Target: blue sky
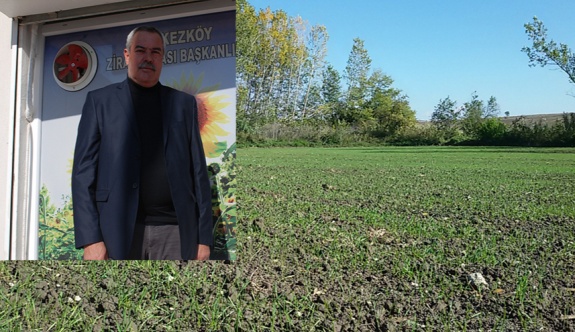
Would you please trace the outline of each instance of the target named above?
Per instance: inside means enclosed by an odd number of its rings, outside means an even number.
[[[378,68],[394,79],[394,86],[407,95],[418,119],[429,119],[434,108],[440,101],[448,96],[460,105],[471,99],[471,95],[475,90],[481,100],[487,101],[491,96],[495,96],[501,108],[501,116],[507,110],[513,115],[541,114],[575,112],[575,84],[569,83],[567,75],[555,67],[529,67],[527,55],[520,51],[522,47],[531,45],[524,31],[524,24],[532,21],[533,16],[537,16],[547,28],[549,37],[559,43],[564,43],[575,49],[575,0],[445,0],[441,1],[411,0],[392,1],[388,0],[247,0],[257,9],[283,10],[291,16],[300,16],[312,25],[325,25],[329,36],[327,61],[342,74],[355,38],[363,39],[372,61],[372,69]]]

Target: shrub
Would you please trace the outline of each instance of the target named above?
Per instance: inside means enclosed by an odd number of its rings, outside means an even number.
[[[386,142],[390,143],[394,145],[415,146],[430,145],[441,145],[441,131],[434,126],[421,125],[417,125],[412,127],[406,128],[402,130],[396,134],[386,140]]]
[[[496,145],[500,144],[505,136],[507,130],[505,125],[497,118],[488,118],[482,122],[479,126],[478,131],[478,137],[479,141],[483,144],[490,145]]]

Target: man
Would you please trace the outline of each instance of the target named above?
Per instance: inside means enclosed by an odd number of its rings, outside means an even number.
[[[164,41],[161,33],[153,27],[138,27],[128,35],[124,56],[128,69],[128,79],[88,93],[78,128],[72,176],[72,188],[76,249],[84,248],[84,259],[193,259],[208,260],[213,239],[212,228],[211,191],[198,125],[196,99],[189,95],[159,84],[164,52]]]

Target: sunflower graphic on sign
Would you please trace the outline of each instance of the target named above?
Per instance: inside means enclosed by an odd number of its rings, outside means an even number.
[[[230,133],[219,125],[229,123],[230,119],[223,111],[231,103],[223,101],[228,97],[224,94],[216,94],[220,84],[203,87],[204,72],[202,72],[196,79],[192,73],[187,77],[183,73],[179,81],[175,81],[170,85],[171,87],[195,96],[198,104],[198,121],[204,150],[206,157],[211,158],[220,156],[227,148],[227,142],[220,142],[218,137],[227,137]]]

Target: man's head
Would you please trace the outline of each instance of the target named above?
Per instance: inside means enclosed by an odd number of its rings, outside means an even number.
[[[145,87],[151,87],[158,83],[161,72],[164,53],[164,41],[161,32],[155,28],[146,26],[142,26],[134,29],[128,34],[126,45],[124,52],[125,61],[128,67],[128,77],[138,84]]]

